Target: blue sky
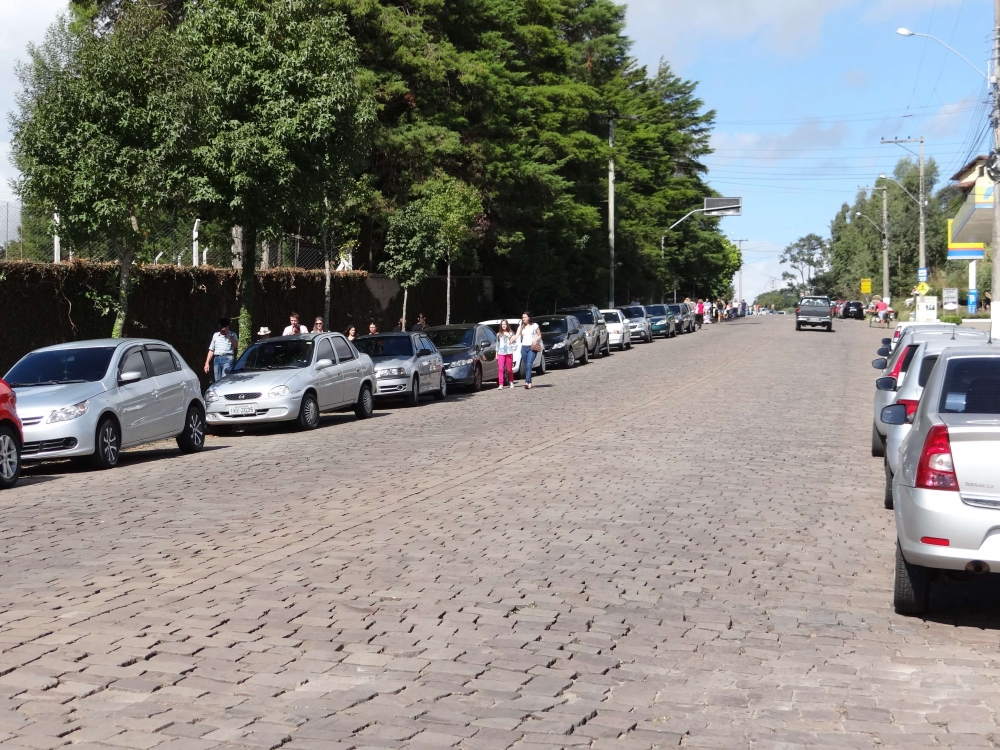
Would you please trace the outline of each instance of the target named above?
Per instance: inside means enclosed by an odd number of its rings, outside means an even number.
[[[986,95],[982,78],[946,50],[925,39],[899,37],[894,30],[901,25],[945,40],[985,71],[992,23],[992,4],[987,0],[633,0],[629,3],[627,32],[635,42],[634,53],[641,62],[654,68],[662,56],[679,75],[699,82],[698,95],[718,113],[708,180],[720,193],[744,197],[744,216],[724,219],[724,229],[735,239],[745,238],[744,297],[749,300],[775,283],[781,286],[778,256],[783,247],[808,232],[828,233],[829,222],[843,201],[852,201],[858,186],[870,185],[879,173],[890,171],[904,152],[897,146],[879,146],[880,137],[927,136],[926,153],[939,161],[945,180],[961,165],[963,157],[988,146],[974,137],[986,121],[975,105]],[[41,41],[46,27],[66,5],[67,0],[0,0],[0,16],[12,21],[0,27],[0,111],[9,112],[14,106],[14,60],[22,58],[28,41]],[[6,121],[0,131],[0,201],[13,198],[7,182],[15,173],[7,157]]]
[[[635,0],[629,4],[627,29],[639,61],[654,68],[661,56],[683,77],[699,82],[698,95],[718,114],[708,180],[720,193],[744,197],[744,216],[724,219],[724,230],[736,239],[745,238],[744,298],[749,300],[775,283],[782,286],[778,255],[784,246],[810,231],[827,236],[830,221],[843,202],[852,200],[859,186],[871,185],[879,173],[890,172],[904,152],[899,146],[879,145],[880,138],[926,136],[926,154],[938,160],[945,181],[958,169],[967,153],[988,149],[988,141],[974,138],[985,123],[985,114],[974,110],[986,94],[982,77],[933,41],[896,35],[899,26],[936,36],[957,49],[985,73],[994,11],[989,0]]]

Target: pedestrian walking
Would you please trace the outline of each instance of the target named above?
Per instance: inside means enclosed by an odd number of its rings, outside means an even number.
[[[515,336],[507,320],[502,319],[497,334],[497,343],[496,347],[498,362],[498,389],[503,389],[505,381],[505,375],[510,388],[514,389],[513,358],[515,347]]]
[[[307,328],[303,325],[300,324],[300,318],[297,312],[291,312],[289,317],[290,323],[283,331],[283,336],[288,336],[293,335],[304,334],[308,332]]]
[[[696,325],[699,330],[702,328],[704,322],[705,308],[705,304],[703,299],[699,298],[695,308],[695,319]]]
[[[357,335],[355,326],[351,325],[345,331],[345,337],[350,341],[354,341]]]
[[[538,325],[533,323],[530,313],[525,312],[514,338],[521,344],[521,361],[524,367],[526,389],[532,389],[531,376],[533,364],[535,356],[541,354],[543,349],[540,330]]]
[[[322,317],[316,317],[314,323],[311,333],[324,333],[324,322]]]
[[[238,339],[230,329],[230,319],[222,316],[218,321],[219,330],[213,334],[204,366],[204,371],[207,375],[212,367],[213,375],[213,381],[218,381],[228,375],[233,365],[235,356],[238,346]]]

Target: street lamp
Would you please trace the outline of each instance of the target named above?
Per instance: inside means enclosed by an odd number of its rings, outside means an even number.
[[[904,27],[897,28],[897,34],[908,37],[923,37],[933,40],[953,53],[961,59],[980,75],[984,77],[988,82],[989,76],[978,68],[963,55],[941,40],[931,35],[915,32]]]
[[[895,179],[891,178],[884,174],[880,174],[878,179],[882,179],[890,181],[898,185],[903,191],[909,197],[919,206],[921,202],[914,196],[904,187],[902,183]]]
[[[863,218],[867,220],[878,232],[884,238],[885,234],[882,228],[872,220],[861,212],[856,212],[856,217]]]

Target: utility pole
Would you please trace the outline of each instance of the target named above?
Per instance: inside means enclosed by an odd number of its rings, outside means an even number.
[[[883,277],[883,301],[887,303],[890,298],[889,269],[889,235],[888,212],[888,187],[886,186],[881,188],[883,192],[882,200],[883,204],[883,261],[882,265]],[[923,223],[921,220],[921,249],[923,246]]]
[[[925,192],[924,149],[924,136],[918,138],[896,139],[889,140],[882,138],[881,144],[894,144],[919,143],[920,147],[919,160],[919,191],[918,195],[919,215],[919,268],[926,268],[925,229],[925,209],[926,205]],[[994,0],[996,12],[1000,13],[1000,0]],[[996,107],[996,100],[994,96],[994,110]]]
[[[55,263],[61,263],[61,247],[59,234],[60,218],[58,213],[53,213],[53,219],[55,227],[55,233],[53,237],[53,258]]]
[[[615,172],[614,152],[615,142],[615,120],[613,115],[609,115],[609,145],[610,151],[608,177],[608,207],[610,267],[609,294],[609,308],[614,310],[615,304]]]
[[[993,89],[992,114],[993,138],[993,152],[990,158],[990,165],[995,164],[1000,152],[1000,82],[996,79],[1000,69],[1000,0],[994,0],[994,32],[993,67],[991,79]],[[1000,309],[992,305],[992,297],[997,294],[1000,287],[1000,261],[997,250],[1000,245],[1000,195],[998,195],[998,175],[994,174],[994,209],[991,249],[992,257],[992,274],[990,316],[991,320],[991,332],[993,336],[1000,335]]]
[[[749,240],[743,239],[731,240],[738,244],[738,248],[740,253],[741,263],[738,274],[738,300],[742,301],[743,297],[742,278],[742,268],[743,264],[742,253],[742,243]]]

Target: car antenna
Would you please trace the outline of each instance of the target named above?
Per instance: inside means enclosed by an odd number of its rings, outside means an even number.
[[[952,331],[952,333],[951,340],[955,341],[955,332],[957,328],[957,326],[955,326]]]

